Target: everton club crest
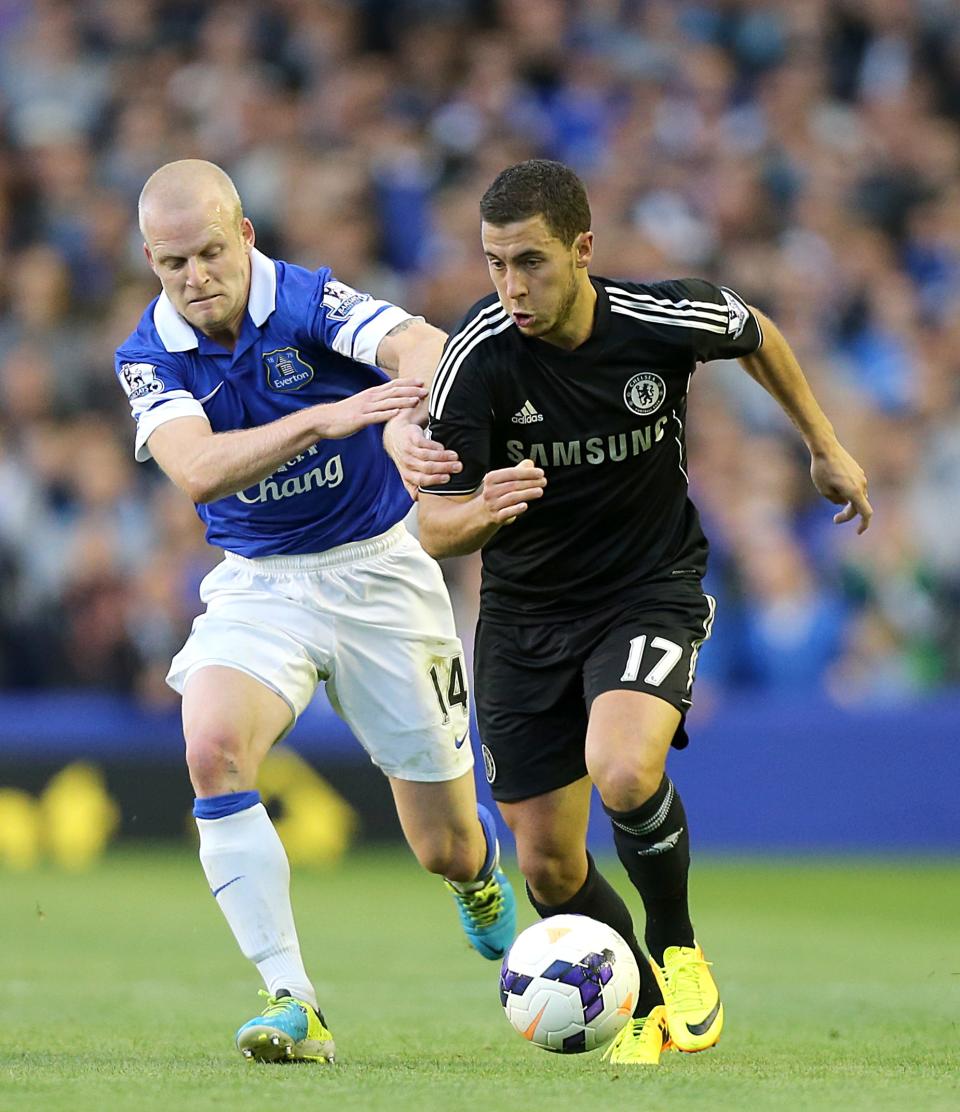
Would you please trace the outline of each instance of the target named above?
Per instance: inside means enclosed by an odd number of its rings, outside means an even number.
[[[314,369],[301,358],[296,348],[288,347],[264,353],[262,357],[265,366],[268,386],[273,390],[287,392],[298,390],[310,382],[314,376]]]

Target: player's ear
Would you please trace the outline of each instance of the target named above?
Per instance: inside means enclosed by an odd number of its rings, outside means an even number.
[[[252,249],[255,244],[255,230],[249,218],[243,217],[241,223],[241,236],[245,246],[248,249]]]
[[[143,242],[143,248],[144,254],[149,265],[152,271],[156,274],[157,270],[152,253],[147,243]]]
[[[593,249],[593,232],[589,230],[578,234],[574,241],[574,245],[576,264],[577,268],[584,268],[588,266],[592,259]]]

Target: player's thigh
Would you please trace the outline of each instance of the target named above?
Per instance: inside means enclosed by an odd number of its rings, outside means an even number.
[[[209,667],[230,669],[246,675],[286,703],[294,721],[310,702],[318,684],[320,663],[333,644],[332,623],[320,611],[294,599],[290,581],[260,574],[251,562],[223,561],[201,583],[201,599],[208,609],[195,619],[187,642],[172,660],[166,682],[183,695],[189,678]],[[216,697],[216,690],[207,692],[218,708],[228,703],[228,699]]]
[[[580,780],[586,773],[584,746],[587,717],[583,696],[580,659],[564,626],[529,627],[512,626],[480,621],[474,647],[475,690],[478,722],[486,776],[496,802],[503,804],[543,795]]]
[[[667,755],[681,720],[680,710],[659,697],[636,691],[614,690],[602,693],[593,701],[590,712],[585,751],[588,772],[606,804],[617,810],[633,809],[655,792],[662,779]]]
[[[715,606],[713,597],[681,584],[655,602],[627,607],[607,620],[605,630],[596,640],[584,664],[584,695],[592,716],[597,698],[608,692],[620,691],[645,694],[673,706],[679,712],[674,743],[678,748],[686,744],[682,720],[691,705],[697,660],[703,642],[710,636]],[[652,728],[660,719],[652,711],[643,717]]]
[[[438,565],[411,538],[376,560],[351,570],[349,586],[359,602],[339,615],[333,664],[326,688],[332,706],[340,713],[373,760],[387,776],[403,780],[433,782],[456,779],[472,768],[473,756],[469,738],[469,686],[461,641],[455,634],[452,610]]]
[[[581,887],[587,872],[586,841],[592,785],[588,778],[584,777],[557,789],[519,801],[499,803],[500,811],[515,838],[519,868],[535,891],[562,889],[570,895]]]
[[[226,758],[247,775],[254,773],[268,750],[292,726],[293,714],[289,704],[274,691],[252,676],[234,667],[218,665],[200,666],[190,673],[183,686],[182,715],[188,760],[192,765]]]

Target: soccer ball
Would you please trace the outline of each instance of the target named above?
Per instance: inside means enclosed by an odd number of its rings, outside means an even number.
[[[639,992],[640,976],[635,957],[621,936],[609,926],[583,915],[558,915],[544,919],[523,931],[516,939],[502,963],[500,978],[500,1000],[509,1022],[519,1034],[538,1047],[561,1053],[577,1053],[594,1050],[613,1039],[633,1015]]]

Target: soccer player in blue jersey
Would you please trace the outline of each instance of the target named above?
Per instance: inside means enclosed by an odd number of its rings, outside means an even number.
[[[333,704],[390,782],[403,832],[421,865],[446,879],[470,943],[487,959],[500,958],[515,934],[515,900],[499,864],[493,816],[475,800],[464,658],[440,570],[401,523],[412,503],[404,485],[443,480],[455,466],[415,425],[444,338],[441,332],[400,308],[343,285],[325,267],[313,272],[262,255],[231,179],[211,162],[184,160],[162,166],[145,184],[138,207],[146,257],[163,288],[116,354],[116,370],[136,420],[136,459],[152,458],[196,504],[210,543],[224,548],[225,557],[200,586],[205,609],[171,666],[167,681],[182,695],[182,716],[202,864],[210,886],[244,954],[255,963],[266,985],[267,1008],[237,1031],[236,1044],[248,1059],[333,1061],[334,1043],[301,958],[291,905],[287,856],[255,788],[258,768],[272,745],[287,733],[322,681]],[[394,421],[394,449],[404,477],[384,449],[383,426]]]

